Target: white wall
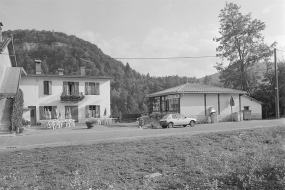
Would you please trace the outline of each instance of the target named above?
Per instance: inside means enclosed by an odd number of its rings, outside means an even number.
[[[197,115],[205,115],[205,111],[204,94],[185,94],[180,98],[181,114],[182,114],[186,116]],[[235,102],[235,106],[232,107],[232,111],[235,112],[239,111],[239,95],[237,94],[220,94],[220,114],[230,114],[231,112],[230,100],[231,96],[232,96]],[[206,94],[206,110],[210,107],[214,107],[214,108],[218,114],[218,94]]]
[[[9,56],[8,49],[9,48],[5,48],[1,54],[0,52],[0,84],[4,73],[5,68],[8,67],[12,67],[11,61]]]
[[[35,77],[23,76],[20,83],[20,87],[23,91],[24,95],[24,107],[32,106],[36,106],[37,122],[40,118],[39,111],[39,106],[57,106],[57,109],[63,113],[65,112],[65,106],[71,106],[78,105],[78,117],[80,123],[86,121],[85,110],[86,105],[100,105],[100,115],[103,116],[106,107],[108,117],[110,114],[110,80],[106,79],[77,78],[65,78],[59,77],[61,78],[51,77]],[[79,82],[79,92],[83,92],[85,98],[81,101],[77,103],[60,103],[60,97],[62,93],[63,89],[63,81]],[[100,95],[85,95],[85,82],[100,82]],[[44,95],[43,81],[52,81],[52,95]],[[24,112],[23,118],[30,120],[29,112]]]
[[[262,111],[262,105],[249,97],[245,96],[242,96],[241,99],[241,105],[242,105],[241,109],[244,110],[244,106],[249,106],[249,110],[251,110],[253,114],[254,113],[260,113],[261,115]]]
[[[181,97],[180,102],[180,113],[186,116],[197,115],[205,115],[204,100],[204,94],[185,94]]]

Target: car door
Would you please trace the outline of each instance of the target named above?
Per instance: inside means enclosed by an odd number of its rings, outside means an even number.
[[[188,125],[189,123],[187,119],[184,115],[178,114],[177,118],[178,116],[179,120],[178,118],[178,124],[181,125]]]
[[[172,121],[174,125],[178,125],[178,121],[177,114],[172,114]]]

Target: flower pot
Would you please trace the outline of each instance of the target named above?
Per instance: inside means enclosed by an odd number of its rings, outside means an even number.
[[[94,127],[95,125],[96,124],[86,123],[87,128],[89,129]]]

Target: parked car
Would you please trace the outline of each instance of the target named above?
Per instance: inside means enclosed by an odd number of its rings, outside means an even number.
[[[191,125],[189,126],[194,127],[195,123],[196,123],[196,119],[194,118],[188,118],[181,114],[167,114],[160,120],[160,124],[162,127],[163,128],[172,128],[174,126],[181,126],[186,127],[187,125]]]

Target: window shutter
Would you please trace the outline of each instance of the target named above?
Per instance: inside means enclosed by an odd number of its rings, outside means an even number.
[[[99,89],[100,83],[96,83],[96,93],[97,91],[96,95],[100,95],[100,87]]]
[[[86,118],[89,118],[90,117],[89,112],[89,105],[86,105],[86,111],[85,109],[86,113]]]
[[[44,120],[45,119],[44,112],[44,107],[43,106],[39,106],[40,118],[40,120]]]
[[[67,82],[65,81],[63,81],[63,91],[64,95],[67,95]]]
[[[89,83],[91,87],[91,94],[94,95],[96,94],[95,83],[91,82],[93,83]]]
[[[99,118],[100,118],[100,105],[96,105],[96,117]]]
[[[88,92],[88,82],[85,82],[85,95],[86,95],[90,94]]]
[[[75,82],[74,85],[75,83],[75,95],[79,95],[79,82]]]
[[[52,81],[48,81],[48,86],[49,84],[48,89],[49,93],[47,94],[51,95],[52,93]]]
[[[47,93],[47,87],[46,82],[48,81],[43,81],[44,91],[44,95],[48,94]]]

